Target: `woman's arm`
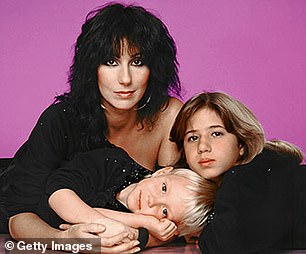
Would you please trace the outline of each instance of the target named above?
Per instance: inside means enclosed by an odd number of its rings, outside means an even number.
[[[61,231],[57,229],[51,227],[37,216],[36,214],[32,213],[21,213],[14,216],[9,219],[9,230],[10,234],[14,239],[18,240],[26,238],[57,238]],[[27,229],[31,228],[31,230]]]
[[[127,237],[127,233],[123,233],[110,237],[101,237],[105,229],[103,225],[94,223],[88,224],[84,224],[72,225],[62,230],[52,228],[35,214],[31,213],[21,213],[10,218],[9,225],[10,232],[12,237],[17,240],[26,240],[27,243],[31,243],[39,238],[40,243],[47,244],[50,249],[52,240],[57,243],[65,243],[67,238],[67,243],[73,239],[79,242],[74,242],[77,244],[92,244],[92,252],[103,253],[134,253],[140,250],[136,246],[140,243],[137,241],[126,241]],[[125,242],[122,244],[118,245],[118,242]]]

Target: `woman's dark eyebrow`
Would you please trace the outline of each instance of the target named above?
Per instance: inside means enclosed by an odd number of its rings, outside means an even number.
[[[143,56],[139,53],[136,53],[132,55],[128,55],[131,56],[129,57],[133,59],[134,58],[141,57]],[[116,59],[120,59],[120,55],[119,57],[114,55],[109,58],[112,59],[112,58],[118,60]]]
[[[141,53],[139,52],[137,53],[136,53],[132,55],[130,55],[131,58],[140,57],[142,57]]]

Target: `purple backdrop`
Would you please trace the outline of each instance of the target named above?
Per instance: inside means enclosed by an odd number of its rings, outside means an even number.
[[[167,25],[177,44],[180,67],[180,76],[185,92],[184,101],[194,94],[204,90],[221,90],[238,98],[253,110],[263,125],[268,138],[281,138],[294,143],[306,151],[305,115],[306,107],[305,93],[306,89],[306,0],[271,0],[267,1],[241,0],[187,0],[137,0],[132,2],[144,6],[161,18]],[[28,137],[41,112],[52,102],[54,96],[67,90],[67,72],[72,59],[73,45],[87,13],[94,8],[107,2],[95,0],[0,0],[0,79],[0,157],[11,157]]]

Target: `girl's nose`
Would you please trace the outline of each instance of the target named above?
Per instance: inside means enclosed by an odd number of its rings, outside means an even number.
[[[119,76],[119,83],[123,85],[130,85],[131,81],[131,76],[130,71],[128,66],[123,66],[125,65],[121,66]]]
[[[203,140],[201,139],[198,145],[198,154],[201,154],[205,152],[211,152],[211,147],[210,143],[206,140]]]

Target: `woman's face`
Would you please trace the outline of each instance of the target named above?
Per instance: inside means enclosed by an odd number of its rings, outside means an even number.
[[[227,132],[221,119],[214,111],[206,108],[201,108],[189,120],[185,134],[184,141],[184,149],[187,162],[191,169],[204,177],[204,178],[213,180],[217,182],[219,181],[221,175],[237,163],[238,158],[243,154],[244,150],[238,143],[238,141],[235,135]]]
[[[107,108],[112,107],[123,110],[129,110],[137,107],[137,104],[143,96],[146,90],[148,83],[150,72],[148,66],[144,65],[140,53],[133,49],[134,54],[130,55],[128,51],[128,43],[123,39],[122,45],[121,56],[118,58],[109,59],[106,63],[99,66],[98,71],[98,84],[100,92],[103,98],[103,105]]]
[[[184,199],[193,196],[192,192],[185,186],[188,184],[188,180],[182,177],[174,175],[162,174],[163,175],[154,176],[154,175],[150,178],[145,179],[134,185],[127,198],[127,208],[134,213],[139,214],[151,215],[159,219],[166,218],[176,223],[178,223],[182,221],[186,208]]]

